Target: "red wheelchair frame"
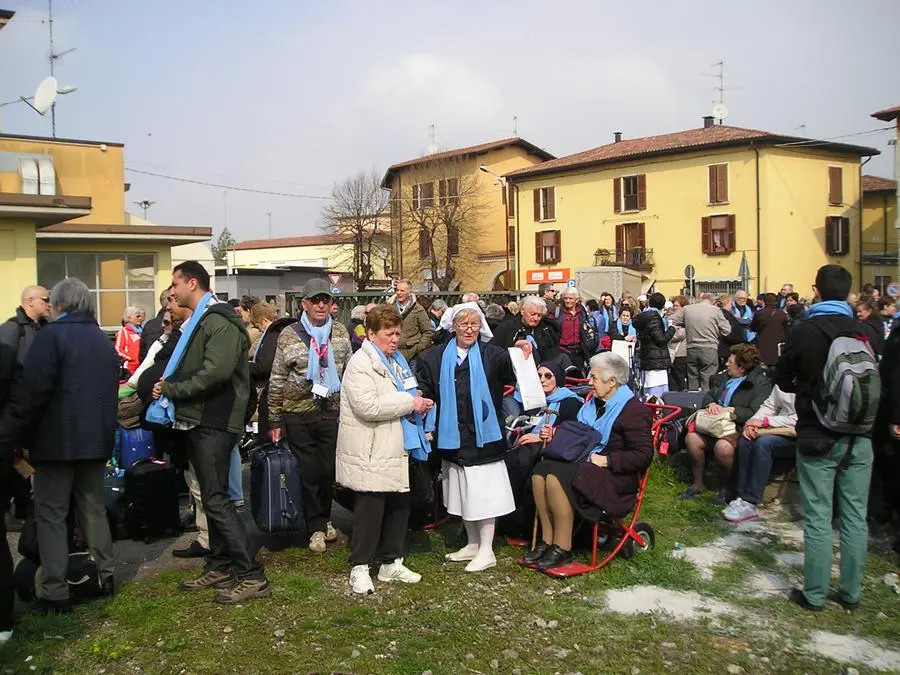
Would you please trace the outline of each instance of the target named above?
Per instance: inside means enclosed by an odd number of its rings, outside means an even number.
[[[606,566],[621,552],[623,557],[631,559],[636,553],[649,550],[653,545],[655,539],[653,531],[649,524],[637,522],[641,511],[650,470],[649,466],[641,479],[634,509],[629,523],[625,524],[622,519],[594,521],[592,531],[592,554],[590,564],[576,561],[542,571],[547,575],[556,578],[568,578],[592,572]],[[661,433],[663,425],[678,416],[682,409],[676,406],[644,403],[653,413],[653,423],[651,429],[653,446],[661,454],[667,454],[667,448],[660,448]],[[602,531],[610,540],[617,538],[617,543],[602,560],[598,560],[599,539]],[[526,565],[521,557],[518,562],[535,570],[534,566]]]

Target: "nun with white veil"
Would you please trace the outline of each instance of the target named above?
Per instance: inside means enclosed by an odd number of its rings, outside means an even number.
[[[442,316],[442,326],[455,335],[448,343],[433,348],[419,358],[418,381],[423,396],[434,401],[437,413],[434,443],[442,458],[443,496],[448,512],[463,519],[468,539],[467,545],[446,557],[451,562],[467,562],[466,572],[481,571],[497,565],[492,546],[497,518],[515,510],[515,502],[504,458],[507,450],[503,427],[501,403],[504,387],[516,381],[508,351],[487,342],[493,337],[480,307],[474,301],[454,306]],[[521,345],[527,356],[531,353],[530,343]]]

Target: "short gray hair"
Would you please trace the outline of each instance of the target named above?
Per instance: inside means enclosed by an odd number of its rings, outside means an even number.
[[[714,294],[708,292],[704,292],[699,294],[698,299],[700,301],[711,302],[715,302],[716,298]]]
[[[600,377],[604,382],[610,379],[615,379],[619,385],[627,385],[630,380],[631,374],[628,364],[624,358],[612,352],[604,352],[594,355],[590,360],[590,369],[599,371]]]
[[[502,320],[505,316],[505,312],[502,306],[496,303],[492,303],[486,306],[485,313],[486,319],[498,320]]]
[[[547,306],[545,300],[535,295],[529,295],[522,299],[520,306],[520,312],[529,306],[534,306],[539,308],[543,314],[547,314]]]
[[[411,291],[412,287],[412,284],[410,280],[406,278],[403,278],[396,281],[395,287],[399,287],[400,284],[405,284]]]
[[[130,317],[136,314],[142,315],[146,317],[146,312],[141,306],[127,306],[123,315],[123,320],[127,322]]]
[[[479,303],[479,295],[474,292],[468,292],[463,295],[461,301],[462,303],[468,302],[472,302]]]
[[[431,303],[430,308],[439,311],[448,309],[447,303],[443,300],[438,298]]]
[[[69,277],[57,283],[53,288],[50,295],[51,305],[57,312],[94,316],[96,315],[93,295],[84,283],[77,278]]]
[[[576,287],[572,286],[568,286],[561,292],[561,297],[569,296],[573,295],[580,298],[580,294]]]

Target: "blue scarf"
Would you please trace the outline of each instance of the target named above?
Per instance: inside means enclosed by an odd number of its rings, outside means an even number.
[[[404,449],[412,454],[413,460],[426,461],[431,450],[429,440],[426,439],[422,415],[414,412],[401,419],[404,441]],[[404,381],[413,375],[411,369],[403,354],[398,351],[389,359],[373,341],[369,342],[394,380],[397,387],[398,392],[408,392],[413,398],[416,394],[416,386],[409,389],[404,388]],[[396,365],[400,370],[399,374]]]
[[[720,401],[722,406],[728,407],[730,404],[734,394],[740,385],[746,378],[746,376],[740,376],[742,377],[732,378],[728,380],[723,389]]]
[[[626,336],[623,331],[623,325],[621,319],[617,319],[616,322],[618,333],[624,337]],[[636,332],[632,324],[629,322],[627,336],[635,336]]]
[[[250,360],[252,364],[257,362],[258,353],[260,349],[268,330],[268,326],[265,331],[262,332],[257,342],[254,350],[253,355]]]
[[[474,419],[476,444],[479,448],[503,438],[488,387],[487,379],[483,368],[480,343],[476,342],[468,351],[470,390]],[[455,370],[457,366],[457,340],[451,340],[444,348],[441,361],[439,387],[441,414],[438,423],[438,449],[459,450],[460,440],[455,381]]]
[[[844,301],[832,301],[824,301],[814,304],[808,311],[808,317],[812,318],[829,315],[836,315],[843,316],[853,319],[853,313],[852,309],[848,303]]]
[[[667,331],[669,327],[669,323],[668,318],[664,315],[662,311],[657,308],[652,307],[648,307],[641,311],[644,312],[656,312],[660,317],[663,323],[664,331]]]
[[[590,454],[600,453],[604,452],[609,441],[613,424],[619,416],[627,403],[634,398],[634,394],[628,386],[620,385],[614,395],[606,402],[601,416],[597,418],[597,399],[589,400],[580,410],[577,417],[578,421],[591,427],[601,434],[601,443]]]
[[[756,337],[757,333],[749,329],[750,322],[752,322],[753,316],[753,311],[749,304],[745,305],[742,311],[736,304],[732,307],[732,312],[736,318],[749,322],[745,324],[746,338],[748,343],[753,341]]]
[[[546,396],[547,403],[547,407],[557,413],[556,423],[558,424],[558,415],[560,406],[562,401],[568,399],[573,398],[582,403],[583,399],[566,387],[558,387],[552,393]],[[533,433],[539,433],[544,425],[547,424],[546,413],[542,412],[531,431]],[[520,395],[517,390],[516,395]],[[554,427],[554,424],[549,425]]]
[[[142,334],[143,326],[136,326],[132,325],[131,327],[134,332],[139,335],[141,335]]]
[[[328,388],[328,396],[338,393],[340,389],[340,382],[333,353],[329,354],[331,350],[331,339],[332,320],[329,315],[325,323],[318,327],[312,325],[305,311],[299,321],[311,338],[306,379],[312,382],[321,384]],[[326,360],[324,367],[320,362],[323,355]]]
[[[181,335],[164,370],[163,376],[164,380],[176,372],[180,366],[191,341],[192,336],[208,308],[211,301],[214,297],[211,292],[207,292],[203,297],[189,320],[183,325]],[[169,400],[165,395],[152,402],[147,410],[146,420],[151,423],[164,426],[172,426],[175,421],[175,406],[173,401]]]

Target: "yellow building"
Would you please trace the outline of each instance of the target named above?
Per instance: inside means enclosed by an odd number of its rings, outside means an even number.
[[[432,154],[392,165],[385,174],[381,187],[391,191],[391,226],[394,275],[411,279],[417,287],[435,290],[441,289],[486,290],[511,288],[516,256],[515,241],[507,221],[507,186],[501,175],[552,159],[552,155],[521,138],[508,139]]]
[[[0,277],[5,281],[0,288],[0,315],[10,316],[19,302],[22,288],[36,283],[50,288],[67,275],[80,278],[94,292],[100,324],[107,329],[119,326],[126,305],[141,305],[152,315],[158,308],[158,294],[171,283],[171,246],[208,240],[212,235],[209,227],[175,227],[146,224],[130,224],[125,210],[124,145],[116,143],[0,134]]]
[[[695,292],[732,292],[741,286],[741,259],[746,254],[750,292],[778,290],[784,282],[792,282],[801,294],[808,294],[818,267],[829,262],[842,264],[860,279],[860,157],[879,154],[874,148],[813,141],[764,132],[714,124],[712,118],[705,118],[703,127],[671,134],[624,140],[618,132],[613,143],[506,174],[518,201],[514,223],[524,260],[518,278],[518,288],[532,288],[540,281],[565,281],[579,268],[618,267],[643,273],[643,291],[652,287],[669,296],[686,289],[686,266],[694,266]]]
[[[863,266],[862,283],[871,283],[884,293],[890,283],[897,280],[898,254],[898,244],[896,227],[897,183],[893,180],[864,174],[862,181],[863,191],[863,232],[862,236]]]

